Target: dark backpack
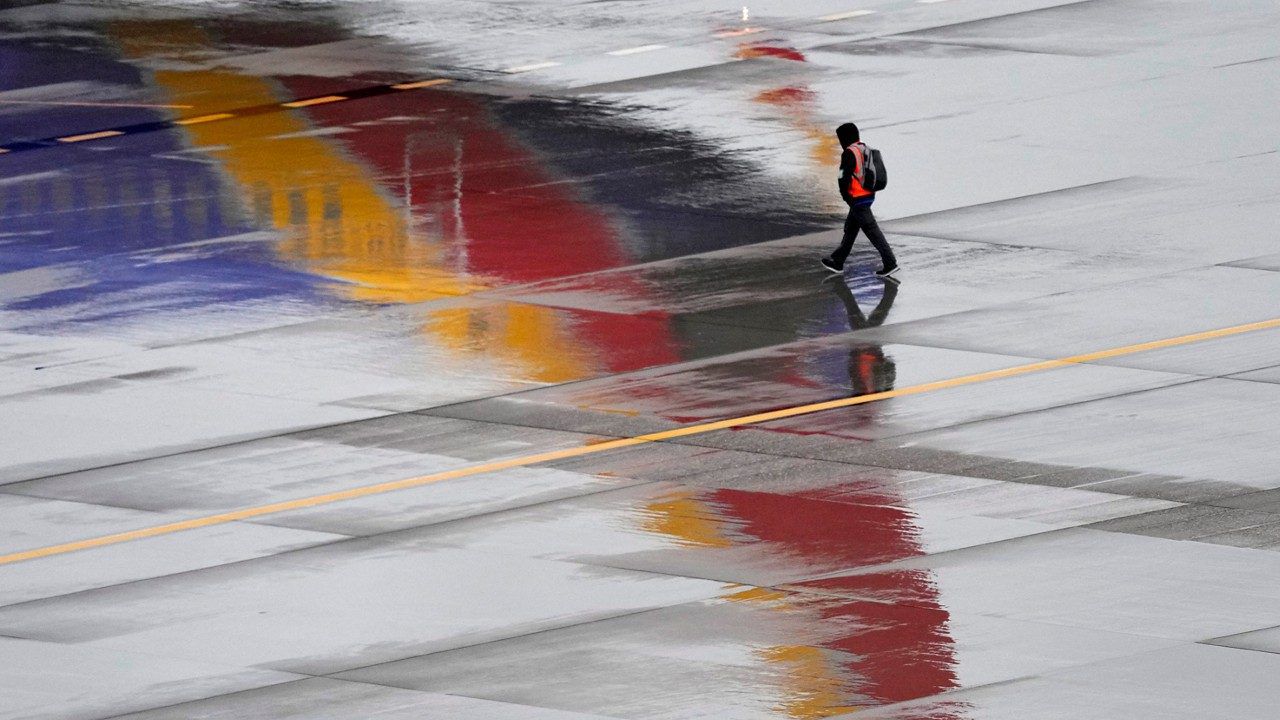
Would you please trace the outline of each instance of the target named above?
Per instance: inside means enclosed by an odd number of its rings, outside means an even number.
[[[887,186],[888,176],[880,151],[864,144],[865,151],[864,156],[870,155],[870,162],[863,162],[863,174],[862,187],[875,193],[882,190]]]

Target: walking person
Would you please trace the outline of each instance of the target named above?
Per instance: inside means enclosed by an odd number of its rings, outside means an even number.
[[[882,265],[875,273],[878,277],[888,277],[897,272],[899,268],[893,252],[874,216],[871,207],[875,197],[874,188],[864,185],[867,175],[867,166],[871,159],[871,151],[860,139],[860,132],[854,123],[844,123],[837,128],[836,133],[843,150],[840,163],[839,190],[849,209],[840,246],[828,257],[821,260],[822,266],[832,273],[843,273],[844,264],[860,231],[865,233],[871,243],[880,254]]]

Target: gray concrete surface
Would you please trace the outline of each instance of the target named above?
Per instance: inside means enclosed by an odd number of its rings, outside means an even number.
[[[1280,698],[1280,322],[1280,256],[1277,252],[1280,7],[1263,0],[1018,0],[743,2],[101,2],[0,3],[0,719],[307,718],[732,719],[860,717],[920,720],[1273,718]],[[825,277],[816,261],[839,241],[835,125],[850,119],[886,154],[892,181],[874,206],[904,266],[897,284],[874,278],[875,256],[861,239],[843,277]],[[852,397],[843,406],[686,435],[672,430]],[[622,449],[600,443],[659,433]]]

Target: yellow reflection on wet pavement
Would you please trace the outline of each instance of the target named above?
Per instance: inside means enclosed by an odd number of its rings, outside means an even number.
[[[671,537],[681,544],[690,546],[724,548],[732,547],[733,543],[727,535],[727,529],[711,508],[696,498],[694,491],[687,490],[674,493],[659,500],[647,504],[641,524],[646,531]]]
[[[831,651],[809,645],[791,645],[765,648],[756,652],[768,662],[785,666],[787,670],[787,694],[779,708],[790,717],[805,719],[826,718],[856,710],[857,706],[844,704],[843,682],[840,668],[830,661],[828,656]]]
[[[808,644],[768,645],[753,649],[753,653],[771,667],[779,681],[777,710],[799,720],[815,720],[853,711],[859,708],[849,704],[843,688],[847,685],[842,667],[829,656],[833,651]],[[701,493],[691,489],[677,491],[645,504],[639,523],[644,530],[671,537],[684,546],[710,548],[731,548],[735,544],[729,533],[733,525],[723,512],[698,497]],[[803,613],[807,611],[790,603],[791,594],[770,588],[749,587],[725,597],[727,601],[755,606],[766,612]],[[809,622],[823,622],[823,618],[814,616]]]
[[[465,349],[500,365],[523,368],[527,380],[548,383],[559,383],[581,379],[589,373],[590,362],[578,348],[579,344],[563,321],[547,308],[517,304],[502,303],[476,307],[450,308],[431,312],[425,327],[431,335],[447,341],[454,348]]]
[[[441,250],[411,235],[403,212],[386,196],[366,169],[346,157],[324,138],[303,134],[314,128],[301,116],[290,113],[263,113],[221,123],[199,122],[213,115],[194,116],[184,129],[195,146],[206,148],[248,200],[256,221],[284,233],[278,248],[281,256],[309,271],[346,283],[343,291],[352,298],[374,302],[417,302],[470,293],[483,287],[442,269]],[[223,71],[199,70],[157,70],[153,82],[176,98],[196,98],[208,93],[236,99],[237,105],[250,106],[277,103],[277,90],[264,78]],[[170,41],[172,24],[122,23],[116,26],[128,55],[145,58],[153,48],[151,33],[163,28],[165,38]],[[190,31],[184,35],[193,40],[199,36]]]
[[[817,97],[814,91],[800,85],[774,88],[759,92],[752,97],[753,102],[768,106],[780,112],[780,118],[788,125],[805,136],[808,141],[808,183],[817,197],[821,198],[831,209],[845,210],[843,202],[836,193],[834,179],[842,150],[834,133],[834,126],[827,123],[815,109]]]
[[[415,224],[403,201],[379,181],[374,171],[349,155],[335,140],[319,135],[303,114],[290,112],[262,113],[217,123],[226,113],[203,113],[177,120],[192,143],[217,161],[260,227],[273,229],[282,234],[276,250],[283,260],[310,273],[334,280],[335,291],[352,300],[381,304],[422,302],[470,294],[486,288],[485,281],[457,268],[445,237],[432,238]],[[552,309],[506,304],[449,310],[431,315],[423,330],[459,354],[502,363],[503,369],[539,383],[578,380],[593,373],[588,354],[576,351],[572,328]],[[211,97],[241,107],[280,103],[282,92],[269,79],[223,70],[161,70],[152,73],[154,83],[174,98],[192,102]],[[121,22],[111,27],[126,56],[140,58],[172,53],[176,45],[203,49],[213,45],[200,29],[178,22]],[[290,108],[344,99],[338,94],[312,101],[283,103]],[[404,84],[407,89],[445,84],[441,79]],[[467,238],[449,238],[463,244]]]

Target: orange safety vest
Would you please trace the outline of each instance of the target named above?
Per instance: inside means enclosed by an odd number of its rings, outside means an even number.
[[[867,147],[860,141],[852,144],[846,148],[852,151],[855,158],[855,172],[851,178],[850,187],[850,196],[854,198],[865,197],[874,195],[874,192],[865,188],[860,179],[864,177],[864,171],[863,164],[865,160],[864,148]]]

